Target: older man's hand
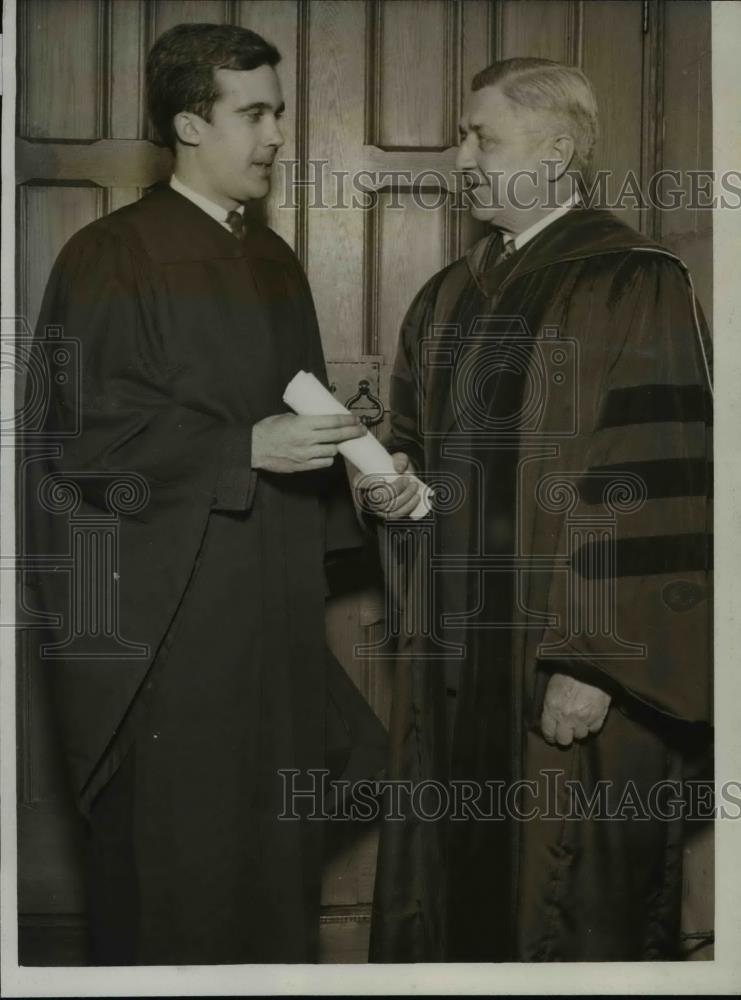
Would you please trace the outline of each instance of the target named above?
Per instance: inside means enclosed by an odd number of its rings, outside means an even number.
[[[555,673],[550,677],[546,690],[541,721],[542,733],[547,742],[567,746],[571,745],[574,739],[583,739],[591,733],[597,733],[604,723],[612,697],[601,689],[587,684],[561,673]]]
[[[386,520],[409,517],[419,503],[419,482],[411,478],[416,470],[406,453],[398,452],[391,455],[395,470],[400,476],[395,479],[385,476],[373,477],[359,474],[353,478],[353,486],[358,496],[358,501],[362,509],[378,517]]]

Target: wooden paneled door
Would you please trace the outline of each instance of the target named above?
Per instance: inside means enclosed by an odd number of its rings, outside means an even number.
[[[581,64],[594,82],[603,113],[599,165],[643,177],[660,163],[664,5],[631,0],[265,0],[18,0],[18,303],[32,329],[52,262],[65,240],[86,223],[139,197],[144,188],[169,174],[169,156],[152,143],[144,107],[143,67],[147,49],[164,29],[183,21],[236,23],[255,29],[276,44],[284,56],[279,68],[287,104],[285,145],[266,207],[268,222],[297,250],[314,291],[331,381],[343,402],[357,393],[361,379],[385,406],[399,323],[414,293],[431,274],[459,255],[481,231],[449,202],[436,196],[433,172],[452,168],[462,96],[473,73],[498,57],[537,55]],[[83,919],[76,822],[65,803],[35,664],[19,657],[19,779],[20,907],[27,961],[80,961],[77,940]],[[374,830],[366,830],[329,861],[325,875],[322,937],[325,961],[365,961],[374,866]],[[358,581],[357,589],[329,604],[328,621],[331,643],[343,664],[384,722],[389,712],[389,664],[355,657],[353,647],[383,629],[383,593]],[[643,229],[658,232],[656,213],[627,209],[628,220]]]

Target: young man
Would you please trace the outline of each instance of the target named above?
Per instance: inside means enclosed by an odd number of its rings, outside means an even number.
[[[173,178],[135,203],[87,226],[67,243],[53,267],[38,328],[58,327],[81,346],[81,434],[65,439],[60,456],[31,466],[38,485],[73,491],[76,508],[52,515],[39,505],[31,511],[37,553],[66,553],[71,516],[117,518],[118,569],[101,569],[88,600],[119,609],[117,634],[108,635],[115,656],[101,653],[99,632],[84,657],[69,653],[48,663],[77,800],[89,821],[89,918],[96,962],[110,964],[308,962],[317,960],[321,824],[277,819],[284,807],[282,769],[337,768],[351,756],[353,738],[381,744],[381,728],[340,667],[327,656],[324,631],[325,553],[359,545],[362,540],[341,464],[334,461],[339,443],[366,433],[353,417],[308,418],[289,414],[281,399],[285,385],[300,368],[326,376],[310,289],[294,253],[272,230],[244,217],[244,203],[267,194],[274,157],[283,143],[277,50],[254,32],[236,26],[177,25],[157,39],[146,65],[151,119],[174,154]],[[52,442],[75,425],[78,407],[72,386],[51,375],[52,396],[45,428]],[[63,573],[41,573],[46,610],[61,612],[60,636],[74,631],[69,581]]]
[[[495,64],[475,76],[462,124],[458,166],[472,180],[474,216],[492,223],[493,232],[421,288],[403,324],[392,388],[392,440],[399,472],[410,468],[457,483],[461,504],[436,515],[426,546],[420,546],[411,587],[428,588],[434,609],[431,632],[402,645],[397,675],[390,778],[452,780],[466,800],[451,798],[444,820],[385,824],[380,846],[371,955],[378,961],[625,960],[674,957],[678,952],[681,876],[681,803],[677,803],[683,756],[707,730],[711,707],[710,501],[712,449],[709,355],[687,271],[676,256],[603,211],[583,206],[567,172],[587,174],[597,133],[597,106],[588,80],[574,68],[539,59],[514,59]],[[416,503],[412,483],[404,476],[387,517],[406,516]],[[453,733],[446,732],[446,704],[457,694]]]

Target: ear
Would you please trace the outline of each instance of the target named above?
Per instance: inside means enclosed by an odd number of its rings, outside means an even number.
[[[201,142],[201,135],[200,130],[202,123],[202,119],[197,115],[191,112],[181,112],[176,114],[173,120],[173,126],[178,139],[182,143],[189,146],[198,146]]]
[[[551,141],[547,160],[548,166],[548,181],[553,182],[558,180],[565,174],[573,159],[574,155],[574,140],[568,135],[562,135],[556,137]]]

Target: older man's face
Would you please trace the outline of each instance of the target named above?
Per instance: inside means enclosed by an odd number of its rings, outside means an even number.
[[[460,142],[456,168],[469,174],[469,182],[472,214],[478,219],[492,222],[514,232],[519,229],[517,218],[524,208],[533,208],[536,200],[544,199],[547,190],[546,169],[543,164],[544,134],[538,130],[538,116],[512,102],[494,85],[469,94],[460,124]],[[525,171],[535,172],[536,179],[525,175]]]

